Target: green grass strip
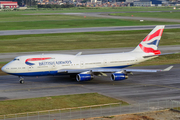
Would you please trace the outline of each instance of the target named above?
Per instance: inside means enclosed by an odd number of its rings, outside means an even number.
[[[95,93],[88,93],[84,94],[66,95],[59,96],[55,96],[36,98],[24,99],[12,100],[0,101],[0,115],[10,114],[19,113],[29,112],[56,109],[68,108],[79,107],[94,105],[102,104],[115,103],[122,103],[122,105],[129,105],[126,102],[119,100]]]
[[[48,20],[46,19],[42,21],[31,21],[13,22],[0,22],[0,30],[19,30],[36,29],[44,29],[61,28],[76,28],[93,27],[97,27],[114,26],[129,26],[146,25],[160,25],[165,24],[163,25],[172,24],[176,24],[178,23],[169,22],[165,22],[151,21],[147,21],[141,22],[138,20],[130,20],[112,19],[91,19],[80,17],[83,19],[79,19],[61,20],[62,19],[56,20]],[[32,18],[33,20],[33,16],[31,16]]]
[[[16,13],[12,14],[1,14],[0,12],[0,22],[5,22],[3,23],[8,22],[6,23],[11,22],[15,23],[18,22],[28,22],[39,21],[41,23],[43,21],[59,21],[72,20],[76,20],[91,19],[98,19],[95,17],[88,17],[84,18],[84,16],[80,16],[66,15],[57,14],[47,15],[30,15],[14,14]]]

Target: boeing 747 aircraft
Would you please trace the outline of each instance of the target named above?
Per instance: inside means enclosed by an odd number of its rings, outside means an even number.
[[[77,82],[78,81],[88,81],[92,80],[95,76],[106,76],[106,73],[111,73],[110,77],[112,81],[117,81],[124,80],[128,78],[128,74],[130,74],[133,72],[153,72],[164,71],[168,71],[174,66],[171,66],[163,70],[158,70],[136,69],[125,69],[126,67],[134,65],[139,63],[159,56],[160,55],[164,55],[166,54],[161,54],[160,50],[157,50],[159,42],[163,32],[165,26],[163,25],[159,25],[154,28],[144,39],[135,49],[129,52],[119,53],[101,54],[81,55],[81,52],[75,55],[59,54],[47,54],[33,55],[19,56],[4,66],[2,67],[2,71],[9,74],[19,76],[21,80],[19,80],[21,84],[25,82],[24,81],[23,76],[36,76],[59,75],[70,75],[76,77]]]

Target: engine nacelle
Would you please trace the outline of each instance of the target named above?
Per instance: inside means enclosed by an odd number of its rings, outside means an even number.
[[[126,74],[122,73],[112,73],[111,78],[112,81],[118,81],[127,79],[128,77]]]
[[[76,77],[76,79],[78,82],[83,81],[89,81],[93,79],[94,78],[93,75],[89,74],[77,74]]]

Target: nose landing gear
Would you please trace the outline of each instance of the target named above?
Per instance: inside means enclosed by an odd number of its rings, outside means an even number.
[[[24,83],[24,78],[22,77],[21,76],[19,81],[21,85],[22,84]]]

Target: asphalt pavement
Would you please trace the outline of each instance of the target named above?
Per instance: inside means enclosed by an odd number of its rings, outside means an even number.
[[[104,95],[127,101],[131,103],[135,103],[137,102],[150,100],[173,99],[180,99],[179,93],[180,87],[179,88],[180,82],[180,73],[179,75],[180,68],[180,64],[176,64],[172,70],[168,72],[148,73],[136,73],[132,76],[130,75],[128,80],[114,82],[110,80],[110,77],[96,77],[94,80],[86,82],[78,82],[69,78],[69,76],[58,76],[28,77],[25,78],[25,84],[20,84],[17,76],[8,75],[4,76],[0,76],[0,100],[14,99],[29,98],[40,97],[51,96],[71,94],[76,94],[93,92],[97,92]],[[75,54],[79,52],[79,51],[83,51],[83,54],[95,54],[102,53],[100,54],[106,53],[123,52],[129,51],[135,49],[130,47],[130,48],[101,49],[85,50],[76,50],[56,51],[52,52],[48,51],[43,53],[50,53]],[[8,53],[0,54],[0,61],[7,61],[17,56],[26,54],[36,54],[40,52],[28,53]],[[173,46],[161,46],[160,49],[162,53],[171,52],[180,52],[180,45],[175,45]],[[143,68],[162,69],[167,67],[171,65],[162,65],[160,66],[138,67],[135,68]]]
[[[180,64],[176,64],[173,69],[168,72],[148,73],[134,73],[134,75],[129,75],[129,78],[127,80],[119,81],[111,81],[109,76],[107,77],[96,77],[92,81],[82,82],[77,82],[76,80],[72,80],[69,76],[54,76],[32,77],[25,77],[25,83],[20,85],[18,76],[7,75],[5,76],[0,76],[0,100],[15,99],[31,98],[38,97],[52,96],[61,95],[75,94],[88,93],[98,92],[100,94],[119,99],[126,101],[132,104],[138,103],[139,102],[159,100],[163,100],[170,99],[179,100],[180,98],[179,94],[180,90],[180,73],[179,75],[180,68]],[[158,65],[160,66],[137,67],[135,68],[158,69],[162,69],[167,67],[171,65]]]

